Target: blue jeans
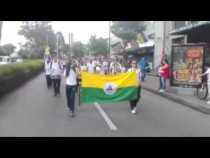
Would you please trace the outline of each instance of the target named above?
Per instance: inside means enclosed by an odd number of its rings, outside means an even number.
[[[160,89],[161,89],[165,90],[166,88],[166,79],[164,77],[160,77]]]
[[[141,71],[141,81],[144,82],[146,75],[145,71]]]
[[[66,93],[67,101],[67,105],[71,112],[74,112],[75,110],[75,96],[76,90],[76,86],[77,85],[73,86],[66,85]]]

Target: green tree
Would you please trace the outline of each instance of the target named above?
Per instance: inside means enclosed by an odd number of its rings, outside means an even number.
[[[140,33],[142,33],[145,29],[145,25],[143,21],[115,21],[111,27],[111,32],[116,36],[122,39],[124,44],[124,47],[126,47],[127,43],[137,39],[137,35]]]
[[[0,47],[0,55],[3,55],[8,56],[12,54],[15,50],[16,47],[12,44],[6,44]]]
[[[23,24],[21,27],[21,28],[18,33],[21,35],[23,35],[27,40],[27,41],[24,46],[23,44],[23,49],[29,49],[31,54],[31,57],[36,58],[42,58],[44,55],[45,48],[47,45],[49,46],[51,51],[54,51],[56,48],[56,36],[52,29],[52,28],[49,21],[25,21],[27,22],[23,22]]]
[[[91,36],[91,38],[89,40],[88,46],[90,51],[92,55],[107,55],[109,47],[108,46],[108,40],[104,38],[100,37],[101,38],[97,38],[96,36]]]
[[[81,57],[85,55],[86,51],[86,47],[83,43],[79,42],[74,42],[73,47],[72,45],[72,49],[74,56],[79,57]]]
[[[17,53],[24,59],[32,58],[31,57],[30,50],[25,49],[21,48]]]

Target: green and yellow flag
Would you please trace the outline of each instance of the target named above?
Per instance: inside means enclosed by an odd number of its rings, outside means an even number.
[[[81,72],[81,77],[82,81],[81,86],[81,94],[80,101],[83,103],[92,103],[96,102],[103,103],[109,103],[123,101],[129,100],[133,100],[137,98],[137,94],[139,82],[137,76],[138,75],[134,72],[121,73],[116,75],[105,75],[93,74],[86,72]]]

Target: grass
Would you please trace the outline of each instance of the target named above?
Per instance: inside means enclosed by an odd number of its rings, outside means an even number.
[[[4,65],[0,65],[0,77],[3,76],[13,76],[17,74],[18,73],[24,73],[36,70],[42,67],[43,65],[43,60],[39,59],[34,59],[36,60],[26,60],[21,63],[17,63]]]

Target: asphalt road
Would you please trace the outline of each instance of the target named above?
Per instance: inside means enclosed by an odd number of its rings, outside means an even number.
[[[129,106],[128,102],[117,103],[113,104],[106,104],[100,105],[110,120],[117,128],[115,131],[111,130],[104,118],[95,106],[94,104],[77,106],[77,116],[74,118],[69,117],[67,108],[64,87],[63,83],[61,88],[62,92],[60,97],[53,97],[53,91],[46,88],[46,85],[44,75],[42,74],[4,97],[0,101],[0,136],[6,136],[25,137],[30,136],[39,137],[75,137],[73,136],[82,137],[100,137],[131,137],[135,136],[142,137],[160,137],[158,136],[166,137],[171,136],[173,137],[210,136],[210,115],[206,115],[156,95],[142,89],[142,98],[138,106],[138,115],[132,115],[129,110]]]

